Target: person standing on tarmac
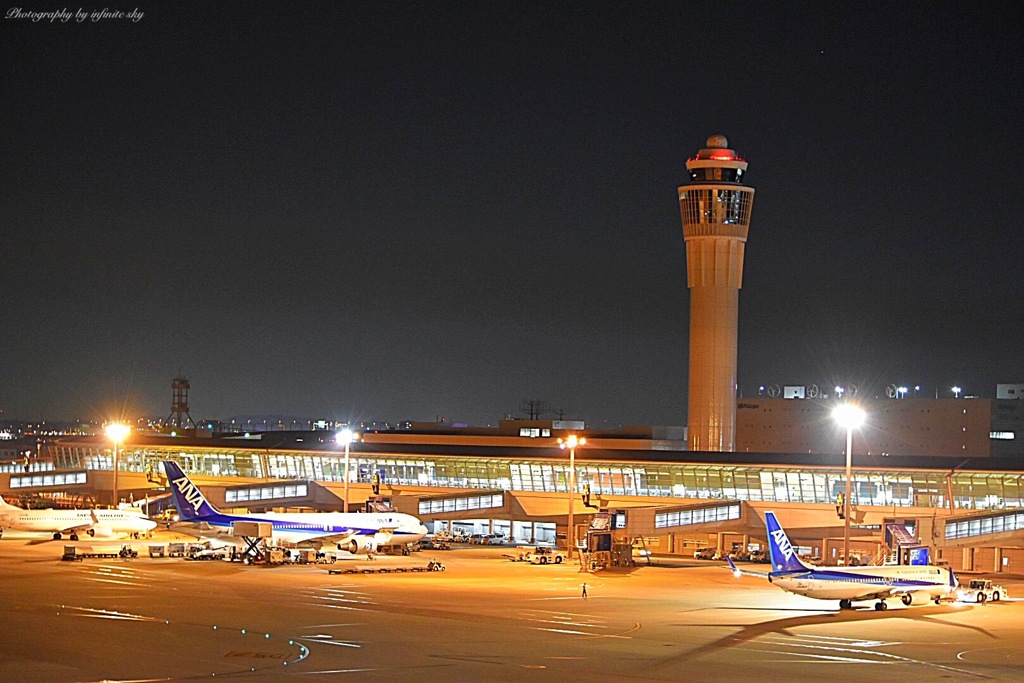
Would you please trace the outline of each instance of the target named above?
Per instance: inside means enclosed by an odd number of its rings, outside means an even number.
[[[586,599],[588,595],[587,592],[587,584],[583,582],[582,587],[582,598]]]

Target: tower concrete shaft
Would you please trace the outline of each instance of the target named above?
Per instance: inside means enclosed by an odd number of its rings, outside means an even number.
[[[691,451],[735,451],[738,317],[738,297],[742,282],[744,253],[755,190],[740,183],[748,165],[730,149],[724,135],[713,135],[695,157],[686,162],[692,182],[678,188],[679,200],[686,248],[688,284],[690,291],[690,330],[688,443]]]

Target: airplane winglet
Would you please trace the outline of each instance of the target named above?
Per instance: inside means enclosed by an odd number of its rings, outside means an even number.
[[[736,577],[740,577],[744,575],[753,576],[761,578],[767,578],[769,573],[745,569],[739,569],[729,555],[726,556],[728,567]]]

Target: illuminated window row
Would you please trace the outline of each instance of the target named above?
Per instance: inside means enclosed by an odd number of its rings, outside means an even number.
[[[727,505],[712,507],[659,513],[655,514],[655,528],[661,528],[735,520],[740,519],[740,505]]]
[[[87,473],[83,471],[69,473],[36,475],[12,476],[10,482],[10,488],[63,486],[83,484],[87,483]]]
[[[1024,513],[1018,512],[984,518],[947,523],[945,530],[945,540],[953,540],[989,534],[1014,531],[1024,529]]]
[[[504,507],[504,494],[493,494],[491,495],[476,496],[442,499],[427,500],[419,502],[419,514],[434,514],[438,513]]]
[[[833,504],[845,485],[843,469],[800,469],[781,465],[769,466],[577,461],[577,491],[586,485],[595,496],[600,494],[684,499]],[[568,489],[568,464],[565,460],[499,458],[445,455],[405,457],[390,455],[380,458],[364,453],[351,457],[351,481],[367,483],[375,473],[382,473],[382,484],[442,488],[476,488],[564,494]],[[1024,507],[1024,478],[1018,473],[939,472],[935,471],[854,471],[851,483],[852,505],[948,507],[951,499],[956,509],[995,509]],[[331,482],[344,482],[343,457],[334,453],[273,453],[221,448],[164,449],[148,447],[124,447],[120,463],[121,471],[157,473],[160,460],[171,459],[180,463],[186,472],[223,477],[298,479]],[[111,452],[100,449],[69,448],[54,455],[56,469],[112,469]]]
[[[31,460],[27,470],[24,461],[18,461],[6,462],[0,465],[0,473],[12,473],[37,472],[54,471],[54,462],[48,461]]]
[[[225,492],[225,501],[229,503],[274,499],[306,497],[308,493],[308,485],[304,483],[294,484],[265,486],[243,489],[229,490]]]

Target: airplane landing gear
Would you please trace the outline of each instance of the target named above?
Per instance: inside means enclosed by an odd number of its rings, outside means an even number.
[[[852,600],[848,599],[841,599],[839,602],[840,609],[852,609]]]
[[[884,601],[879,601],[879,602],[875,604],[875,610],[878,611],[883,611],[887,610],[887,603]]]

